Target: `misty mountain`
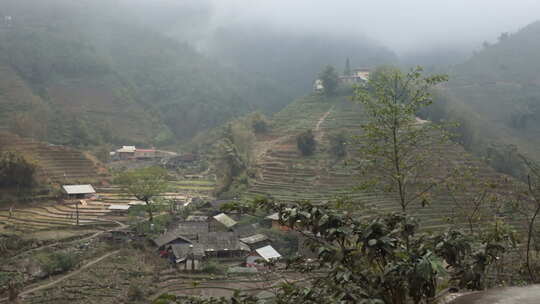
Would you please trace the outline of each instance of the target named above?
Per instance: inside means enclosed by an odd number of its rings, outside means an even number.
[[[53,142],[77,144],[103,142],[160,144],[191,136],[200,130],[220,124],[234,116],[248,111],[280,109],[291,97],[280,93],[279,88],[269,80],[248,77],[242,72],[222,65],[198,53],[189,45],[178,42],[144,25],[121,8],[103,1],[73,1],[57,0],[37,3],[33,1],[6,3],[2,10],[12,16],[11,24],[3,24],[0,33],[0,84],[3,89],[0,95],[3,127],[18,130],[29,136],[37,135]],[[41,107],[40,116],[35,115],[36,106],[27,106],[30,100]]]
[[[340,70],[347,56],[355,66],[370,66],[394,60],[395,55],[367,40],[336,38],[330,35],[284,34],[262,28],[237,27],[223,28],[211,33],[207,32],[209,8],[204,5],[182,4],[163,2],[158,5],[141,1],[78,1],[56,0],[44,2],[10,0],[1,5],[0,12],[13,18],[10,24],[3,24],[0,33],[0,49],[1,79],[5,89],[0,96],[0,106],[3,110],[2,126],[30,136],[38,136],[53,142],[77,144],[101,142],[163,144],[191,137],[200,131],[223,123],[232,118],[250,111],[276,112],[296,97],[311,91],[311,82],[325,64],[336,64]],[[20,100],[22,95],[32,95],[32,102],[39,105],[39,119],[32,119],[36,107],[23,106],[30,99]],[[193,45],[204,40],[207,47],[204,53],[199,52]],[[15,78],[18,86],[9,85]]]
[[[210,56],[218,58],[228,65],[237,67],[252,74],[273,79],[279,82],[282,87],[292,94],[298,96],[302,95],[311,88],[313,80],[325,65],[330,64],[335,66],[339,72],[343,71],[346,58],[350,59],[351,65],[358,68],[365,67],[372,68],[378,65],[397,63],[397,57],[394,53],[366,37],[350,36],[326,33],[285,31],[254,25],[249,27],[245,25],[238,25],[234,26],[223,26],[217,29],[206,43],[205,47]]]
[[[448,119],[459,122],[461,126],[457,130],[460,134],[460,141],[470,150],[487,158],[495,168],[503,172],[520,176],[522,168],[519,153],[534,159],[540,159],[538,148],[540,144],[540,88],[540,22],[536,22],[513,34],[503,33],[495,44],[485,43],[483,49],[475,53],[471,58],[460,64],[454,66],[450,71],[450,82],[439,90],[439,101],[431,110],[431,119]]]

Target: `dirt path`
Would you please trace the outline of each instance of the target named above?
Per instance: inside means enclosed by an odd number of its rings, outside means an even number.
[[[264,141],[257,143],[254,149],[254,153],[255,157],[257,163],[263,160],[267,152],[277,145],[278,145],[287,141],[291,139],[291,135],[286,135],[270,140]],[[319,135],[321,139],[324,135],[324,131],[321,131],[321,126],[324,122],[335,106],[333,106],[319,118],[315,127],[314,132]]]
[[[57,279],[45,284],[41,285],[25,290],[18,295],[22,298],[26,295],[44,289],[46,289],[59,283],[73,276],[78,274],[87,268],[92,266],[97,263],[117,253],[121,250],[115,250],[117,251],[110,252],[85,264],[78,269]]]
[[[320,127],[321,125],[326,119],[333,109],[334,107],[333,105],[327,112],[320,117],[317,123],[314,131],[316,132],[320,131]]]
[[[334,106],[332,106],[329,110],[320,117],[318,121],[314,130],[316,140],[319,141],[324,137],[324,131],[321,131],[321,126],[325,121],[328,116],[332,111],[334,108]]]
[[[24,299],[24,295],[25,296],[40,290],[46,289],[55,285],[67,279],[80,273],[84,270],[109,257],[121,251],[116,249],[116,251],[110,252],[98,258],[92,260],[82,266],[78,269],[65,275],[58,278],[50,282],[44,284],[40,282],[35,284],[35,286],[25,290],[20,293],[19,296],[20,299]],[[7,303],[8,299],[4,298],[0,299],[0,303]]]

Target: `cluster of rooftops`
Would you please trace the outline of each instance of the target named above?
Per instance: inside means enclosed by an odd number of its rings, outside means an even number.
[[[223,212],[213,216],[199,215],[190,215],[184,220],[175,223],[174,228],[167,231],[153,240],[163,257],[167,257],[173,262],[177,264],[184,263],[189,263],[192,265],[197,265],[197,262],[209,258],[226,258],[241,259],[246,258],[246,266],[258,266],[257,260],[262,259],[268,261],[281,258],[281,256],[270,244],[270,240],[265,234],[252,234],[253,228],[251,225],[242,227],[233,219]]]
[[[167,257],[174,263],[185,263],[189,260],[193,266],[199,261],[209,258],[246,258],[246,266],[258,266],[257,259],[261,258],[267,261],[281,258],[280,254],[270,245],[271,241],[265,234],[253,234],[255,228],[251,225],[241,226],[232,218],[223,212],[212,216],[204,215],[190,215],[186,219],[174,223],[173,227],[153,240],[163,257]],[[86,184],[82,185],[63,185],[62,189],[68,198],[87,198],[96,196],[96,192],[92,185]],[[124,205],[112,204],[109,209],[127,210],[131,205]],[[275,225],[277,213],[266,218],[272,221],[272,227],[280,229],[280,227]]]

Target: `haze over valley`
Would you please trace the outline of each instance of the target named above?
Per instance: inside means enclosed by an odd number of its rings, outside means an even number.
[[[538,217],[540,204],[540,2],[533,0],[428,1],[216,0],[2,0],[0,8],[0,303],[243,303],[455,303],[539,303]]]

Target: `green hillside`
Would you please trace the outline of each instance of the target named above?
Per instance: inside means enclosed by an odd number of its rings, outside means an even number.
[[[454,67],[450,73],[450,82],[442,91],[447,103],[443,116],[462,122],[469,141],[467,148],[483,156],[501,158],[503,154],[515,154],[522,153],[534,159],[540,159],[540,154],[538,153],[540,124],[540,22],[536,22],[513,34],[502,34],[499,38],[498,42],[492,45],[485,44],[484,48],[465,62]],[[506,165],[498,165],[504,172],[517,174],[508,167],[515,167],[515,160],[508,159]],[[498,146],[501,151],[494,153],[489,151]]]
[[[337,198],[346,198],[354,201],[356,213],[386,213],[400,210],[400,206],[393,197],[379,193],[359,190],[359,186],[366,176],[362,176],[359,167],[363,157],[358,150],[359,143],[355,138],[362,132],[361,125],[365,120],[364,113],[360,105],[350,101],[349,97],[326,98],[318,95],[312,95],[297,100],[271,118],[272,129],[266,134],[257,136],[256,142],[253,147],[251,167],[252,175],[248,180],[246,190],[243,195],[246,199],[262,196],[272,197],[281,201],[290,202],[302,200],[308,200],[321,203],[335,200]],[[431,172],[436,176],[445,176],[454,169],[474,168],[474,177],[486,183],[497,183],[498,187],[496,192],[505,197],[511,193],[518,182],[497,172],[483,161],[467,152],[461,145],[454,143],[435,146],[430,148],[434,158],[441,158],[445,162],[441,167],[425,168],[426,172]],[[459,219],[455,222],[457,207],[443,186],[436,191],[428,206],[413,205],[410,213],[422,220],[424,229],[438,229],[454,225],[464,225]],[[303,156],[296,145],[296,136],[306,130],[313,130],[317,144],[315,153],[310,156]],[[347,140],[345,156],[339,157],[334,152],[335,141],[331,139],[338,134],[344,134]],[[479,189],[470,185],[466,191],[457,195],[462,198],[475,194]]]
[[[183,32],[175,18],[192,18],[190,10],[178,10],[174,19],[165,8],[154,7],[151,14],[147,16],[128,1],[85,0],[81,1],[55,0],[48,1],[8,0],[0,3],[0,12],[13,17],[11,25],[1,24],[0,29],[0,89],[1,128],[14,130],[23,136],[35,136],[54,143],[77,145],[107,143],[126,144],[165,145],[191,138],[199,132],[222,124],[230,119],[252,111],[271,113],[279,110],[297,96],[305,94],[318,70],[327,63],[341,63],[349,53],[372,54],[361,64],[376,63],[392,58],[391,53],[371,46],[371,42],[340,43],[342,51],[337,53],[326,47],[315,48],[303,45],[310,37],[288,37],[286,45],[280,37],[272,36],[255,48],[226,38],[236,33],[254,43],[257,37],[243,35],[246,30],[236,29],[215,41],[221,49],[226,48],[228,52],[199,53],[189,42],[169,34]],[[301,50],[312,48],[314,56],[303,56]],[[248,65],[236,64],[231,56],[244,60]],[[324,45],[324,40],[332,37],[321,37],[314,43]],[[39,112],[38,120],[31,110]]]
[[[2,3],[0,10],[8,12],[13,16],[13,25],[0,27],[0,83],[2,87],[0,94],[0,105],[3,118],[1,123],[5,129],[14,125],[15,114],[24,114],[28,108],[24,104],[31,101],[44,107],[40,119],[43,138],[56,143],[76,144],[101,142],[163,144],[194,135],[198,131],[217,125],[238,114],[262,107],[279,109],[289,98],[280,94],[276,86],[268,81],[245,76],[241,72],[227,68],[199,54],[187,44],[182,44],[139,24],[135,18],[130,19],[129,11],[121,16],[115,15],[127,7],[113,5],[103,1],[75,1],[56,0],[47,2],[23,1],[7,1]],[[3,85],[15,81],[17,85]],[[30,94],[32,98],[24,98]]]

